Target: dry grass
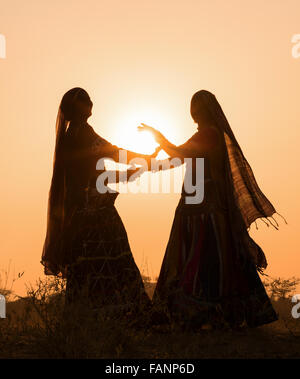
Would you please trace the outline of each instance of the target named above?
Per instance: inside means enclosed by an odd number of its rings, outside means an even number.
[[[197,332],[184,332],[172,324],[166,327],[152,326],[147,322],[147,315],[139,315],[137,320],[133,317],[120,317],[101,311],[92,311],[82,305],[64,308],[64,283],[56,279],[46,279],[38,282],[34,288],[28,288],[28,297],[7,303],[7,319],[0,319],[0,358],[7,358],[188,358],[300,358],[300,319],[292,319],[291,314],[292,305],[289,292],[281,293],[281,297],[273,296],[274,307],[279,314],[279,320],[272,324],[253,329],[246,328],[238,331],[226,330],[201,331]],[[155,284],[146,280],[145,285],[147,292],[152,296]],[[277,278],[276,285],[280,287],[280,283]],[[291,285],[286,291],[293,290]]]

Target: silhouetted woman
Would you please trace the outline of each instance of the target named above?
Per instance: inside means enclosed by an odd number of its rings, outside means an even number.
[[[186,204],[185,200],[186,194],[184,188],[176,212],[170,236],[153,299],[155,304],[166,306],[173,318],[181,320],[192,327],[207,327],[224,325],[237,326],[245,325],[256,326],[277,320],[277,316],[272,306],[257,272],[265,268],[267,264],[264,253],[248,234],[249,225],[258,218],[266,218],[265,221],[275,225],[270,217],[275,213],[275,209],[259,188],[249,165],[216,98],[212,93],[203,90],[196,93],[191,100],[191,114],[198,127],[198,131],[185,144],[178,146],[171,144],[161,133],[146,125],[139,128],[152,131],[157,141],[170,157],[193,158],[193,179],[195,184],[195,158],[204,157],[204,201],[199,204]]]
[[[124,226],[114,204],[118,192],[101,194],[96,189],[96,179],[100,173],[96,168],[96,162],[103,157],[108,157],[118,161],[119,149],[97,135],[87,121],[91,114],[93,104],[87,92],[80,88],[73,88],[63,96],[59,109],[56,128],[56,141],[52,182],[49,195],[47,233],[43,249],[42,262],[45,268],[45,274],[67,278],[66,299],[68,303],[81,299],[90,300],[93,306],[118,305],[125,307],[134,307],[151,302],[145,292],[140,273],[133,258]],[[142,155],[127,151],[129,160],[136,156]]]

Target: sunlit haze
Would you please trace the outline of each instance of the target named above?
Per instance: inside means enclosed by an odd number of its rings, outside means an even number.
[[[138,132],[137,127],[143,122],[159,129],[172,143],[182,144],[198,130],[189,113],[190,99],[197,90],[208,89],[216,95],[246,156],[252,167],[259,185],[278,211],[286,217],[288,225],[279,219],[280,231],[266,227],[263,222],[258,222],[258,230],[253,226],[250,233],[263,249],[269,261],[268,275],[284,277],[299,276],[300,259],[299,244],[300,185],[299,172],[300,110],[300,60],[292,56],[292,36],[300,32],[300,0],[279,1],[239,0],[184,0],[147,1],[143,0],[66,0],[62,1],[14,0],[0,0],[0,33],[6,37],[6,59],[0,59],[1,187],[1,254],[0,269],[6,269],[11,261],[11,275],[24,271],[23,277],[15,282],[14,291],[24,295],[26,282],[33,282],[44,273],[40,261],[46,229],[47,202],[52,172],[56,116],[62,95],[72,87],[79,86],[87,90],[94,104],[92,117],[88,120],[98,134],[115,145],[143,153],[152,153],[157,145],[150,134]],[[134,257],[140,270],[153,278],[158,276],[180,194],[120,194],[116,201],[116,206],[126,228]]]

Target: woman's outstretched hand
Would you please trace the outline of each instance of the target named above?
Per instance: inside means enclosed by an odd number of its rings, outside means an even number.
[[[157,130],[154,128],[143,123],[141,123],[141,126],[138,126],[138,130],[141,131],[147,131],[151,133],[156,141],[159,145],[162,145],[166,139],[165,138],[162,133]]]

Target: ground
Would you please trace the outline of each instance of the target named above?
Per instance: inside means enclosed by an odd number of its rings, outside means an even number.
[[[27,298],[9,302],[7,306],[7,319],[0,319],[0,358],[152,358],[296,358],[300,358],[300,319],[292,319],[291,312],[293,304],[289,298],[281,298],[273,301],[274,306],[279,315],[279,320],[271,324],[252,329],[248,328],[237,330],[201,330],[197,332],[184,332],[173,325],[167,327],[161,326],[147,326],[100,315],[80,314],[75,321],[74,313],[62,316],[62,298],[53,296],[51,300],[47,299],[45,287],[43,291],[32,291]],[[155,285],[148,283],[146,288],[151,297]]]

